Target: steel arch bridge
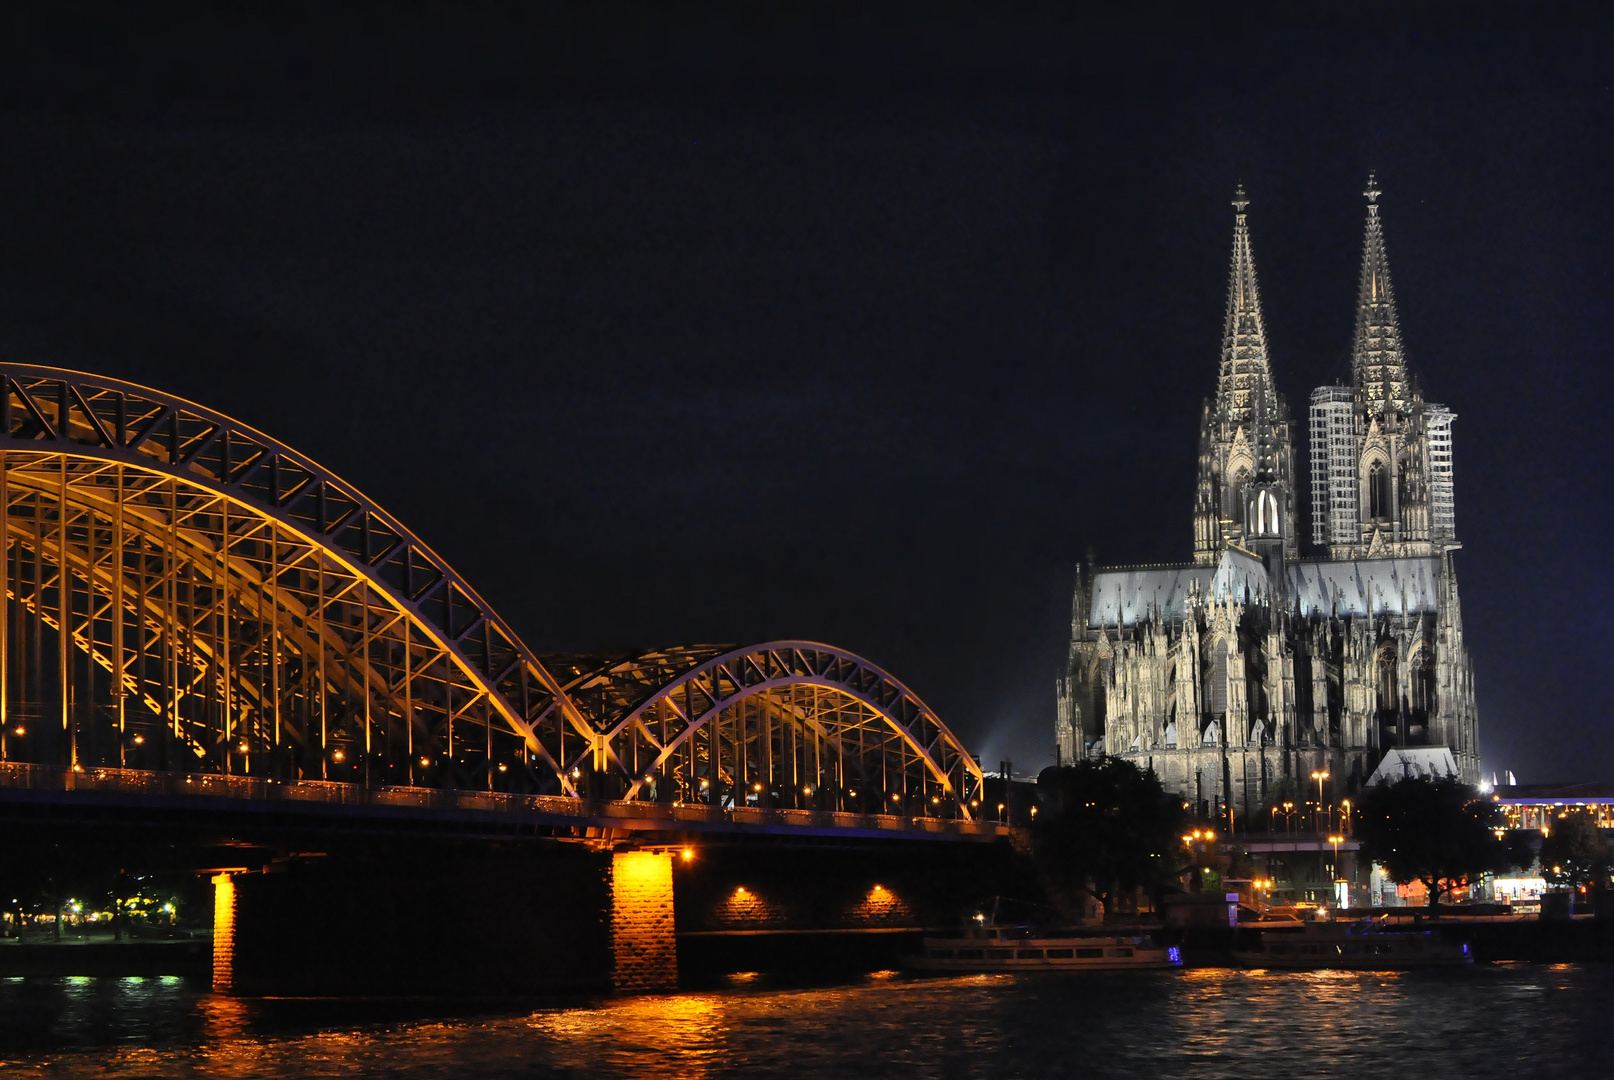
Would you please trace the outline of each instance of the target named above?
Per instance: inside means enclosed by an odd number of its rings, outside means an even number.
[[[118,380],[47,367],[2,365],[0,373],[0,505],[4,510],[4,618],[0,620],[0,760],[76,770],[113,768],[248,777],[281,782],[321,781],[739,807],[773,806],[973,819],[983,781],[979,766],[918,696],[869,661],[830,646],[805,642],[685,647],[631,655],[538,657],[439,555],[350,484],[262,433],[188,401]]]

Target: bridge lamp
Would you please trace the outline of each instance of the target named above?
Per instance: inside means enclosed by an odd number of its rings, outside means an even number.
[[[423,757],[419,760],[422,767],[429,767],[431,762],[429,757]]]
[[[16,736],[22,736],[26,735],[26,728],[18,726],[12,733]]]
[[[894,793],[891,795],[891,799],[894,803],[900,801],[900,797],[901,797],[899,793]]]
[[[339,763],[345,760],[345,752],[339,749],[334,751],[332,757],[335,762]]]
[[[504,763],[500,763],[498,766],[498,771],[502,773],[508,771],[508,765]]]
[[[136,734],[133,738],[132,742],[136,745],[142,745],[144,741],[144,736]]]
[[[243,742],[238,745],[238,750],[242,753],[246,753],[249,751],[249,747],[247,743]]]
[[[760,793],[763,789],[763,785],[759,782],[753,785],[754,791]]]
[[[688,861],[692,860],[694,856],[693,850],[689,848],[684,848],[681,853],[682,860]]]
[[[710,786],[710,781],[707,779],[702,779],[699,786],[702,791],[707,790]],[[574,778],[576,774],[574,769]]]

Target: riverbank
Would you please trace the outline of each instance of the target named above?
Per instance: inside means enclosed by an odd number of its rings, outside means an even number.
[[[119,942],[97,941],[32,942],[22,943],[11,941],[0,944],[0,977],[31,976],[165,976],[208,977],[211,972],[211,940],[202,938],[182,941],[133,941]]]

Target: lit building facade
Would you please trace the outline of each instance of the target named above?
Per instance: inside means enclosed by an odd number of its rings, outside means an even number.
[[[1293,423],[1273,380],[1242,188],[1236,197],[1231,277],[1217,390],[1202,411],[1191,564],[1080,569],[1075,592],[1067,667],[1057,684],[1056,739],[1065,761],[1107,752],[1150,768],[1204,814],[1258,814],[1276,798],[1303,798],[1314,773],[1328,771],[1336,796],[1359,789],[1392,747],[1447,747],[1465,780],[1478,776],[1477,713],[1453,561],[1456,538],[1451,409],[1426,402],[1408,372],[1392,293],[1376,187],[1369,178],[1367,225],[1353,349],[1352,385],[1320,387],[1309,401],[1310,557],[1301,558]]]

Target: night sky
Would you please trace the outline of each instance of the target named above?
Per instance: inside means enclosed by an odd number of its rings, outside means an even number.
[[[1614,779],[1610,673],[1614,316],[1614,39],[1606,22],[1467,12],[1461,22],[1390,7],[1267,23],[1251,9],[1117,22],[1067,8],[734,6],[545,8],[288,7],[268,22],[203,9],[6,16],[0,52],[0,359],[74,367],[149,384],[224,411],[285,441],[359,486],[445,556],[539,652],[805,637],[852,648],[904,679],[984,758],[1033,772],[1053,760],[1053,685],[1065,655],[1074,564],[1188,559],[1199,403],[1215,386],[1236,182],[1244,181],[1276,377],[1300,425],[1310,388],[1348,375],[1368,168],[1376,168],[1407,354],[1427,396],[1456,409],[1458,566],[1479,694],[1483,764],[1528,781]]]

